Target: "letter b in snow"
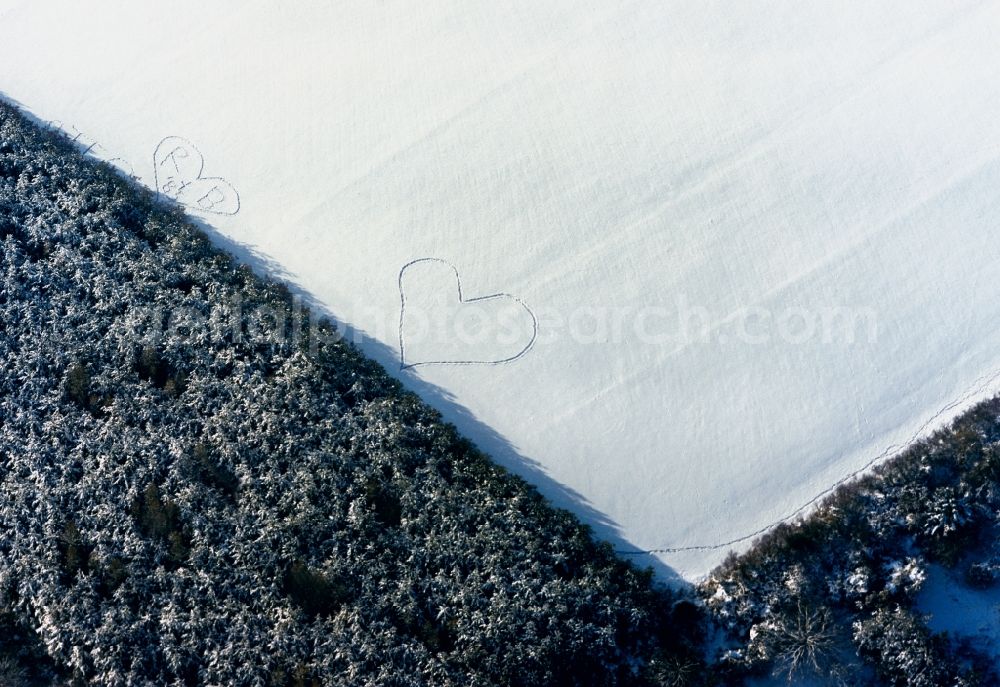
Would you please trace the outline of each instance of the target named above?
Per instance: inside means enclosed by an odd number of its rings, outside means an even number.
[[[157,192],[166,196],[185,206],[204,212],[227,215],[234,215],[239,211],[240,205],[239,195],[234,187],[226,180],[220,177],[203,177],[204,158],[198,149],[190,142],[180,137],[171,136],[162,140],[154,152],[154,174]]]

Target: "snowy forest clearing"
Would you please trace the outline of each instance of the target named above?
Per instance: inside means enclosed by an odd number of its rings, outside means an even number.
[[[71,2],[48,4],[0,0],[0,90],[43,120],[56,120],[87,148],[183,203],[246,259],[303,289],[364,338],[362,347],[506,466],[528,478],[558,505],[572,509],[621,550],[659,550],[663,564],[690,579],[706,573],[738,540],[789,515],[853,471],[996,389],[1000,358],[1000,245],[996,243],[1000,93],[1000,8],[970,1],[945,4],[888,0],[838,8],[819,1],[778,3],[584,2],[434,3],[429,6],[280,6],[266,2],[124,6],[105,13]],[[401,366],[399,271],[424,257],[455,266],[468,297],[509,294],[537,317],[537,339],[521,356],[521,340],[472,356],[455,349],[429,361],[491,363]],[[185,158],[158,146],[172,136],[185,143]],[[158,176],[169,160],[175,176]]]

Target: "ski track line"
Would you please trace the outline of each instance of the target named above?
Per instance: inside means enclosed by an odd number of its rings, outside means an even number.
[[[1000,370],[983,376],[973,384],[973,388],[955,400],[944,406],[925,422],[902,444],[891,444],[864,465],[848,474],[787,515],[743,536],[717,544],[689,545],[641,550],[615,550],[618,555],[641,555],[664,554],[698,551],[712,551],[733,546],[757,537],[803,513],[842,486],[870,469],[877,464],[896,456],[915,444],[933,426],[937,426],[941,418],[952,410],[979,396],[1000,378]]]

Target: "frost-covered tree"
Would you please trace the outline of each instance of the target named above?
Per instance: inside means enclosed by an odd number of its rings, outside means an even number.
[[[265,281],[215,248],[178,210],[164,206],[106,166],[86,159],[56,134],[37,129],[9,105],[0,104],[0,603],[33,640],[7,653],[0,632],[0,656],[10,682],[17,678],[27,656],[48,660],[61,681],[106,685],[151,684],[301,685],[648,684],[645,667],[675,639],[661,631],[674,595],[653,589],[650,574],[620,560],[573,517],[550,507],[532,487],[494,464],[422,403],[307,310],[283,286]]]
[[[890,684],[911,687],[938,687],[956,683],[958,670],[948,659],[942,641],[931,634],[923,622],[905,609],[897,607],[892,609],[880,609],[870,618],[857,622],[854,627],[854,640],[860,653],[875,658],[880,674]]]

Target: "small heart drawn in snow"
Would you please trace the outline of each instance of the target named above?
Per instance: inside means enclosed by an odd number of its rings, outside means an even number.
[[[189,141],[179,136],[168,136],[160,142],[154,152],[154,176],[157,191],[183,205],[204,212],[234,216],[240,209],[239,195],[234,187],[225,178],[203,176],[204,158],[200,151]]]
[[[534,344],[538,328],[537,317],[521,299],[506,293],[498,293],[470,298],[464,296],[462,282],[457,268],[443,259],[421,258],[407,263],[400,271],[398,280],[401,303],[399,331],[400,369],[434,364],[469,365],[494,365],[514,361],[526,354]]]

